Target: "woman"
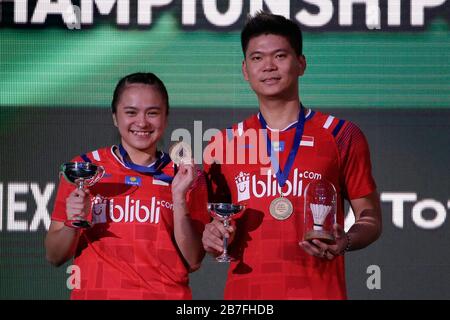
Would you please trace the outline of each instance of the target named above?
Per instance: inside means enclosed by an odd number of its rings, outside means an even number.
[[[198,269],[204,254],[201,242],[201,233],[205,224],[209,220],[205,205],[207,197],[203,177],[198,175],[193,164],[181,163],[175,175],[175,167],[167,155],[157,150],[157,144],[166,129],[169,107],[168,94],[162,81],[152,73],[135,73],[121,79],[115,89],[112,104],[113,121],[121,136],[121,145],[97,150],[77,157],[73,161],[91,162],[104,168],[105,173],[102,179],[90,188],[80,189],[61,179],[52,216],[52,220],[45,242],[47,259],[58,267],[73,257],[82,282],[72,292],[71,299],[192,299],[187,273]],[[71,222],[78,219],[92,220],[92,228],[75,228]]]

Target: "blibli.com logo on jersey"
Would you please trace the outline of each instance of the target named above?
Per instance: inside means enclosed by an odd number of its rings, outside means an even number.
[[[251,175],[248,173],[241,172],[235,177],[235,181],[238,195],[238,201],[242,201],[250,199],[251,195],[257,198],[280,195],[282,190],[285,196],[291,195],[299,197],[303,192],[303,179],[318,180],[322,178],[321,174],[310,171],[305,171],[301,172],[296,168],[293,173],[293,181],[287,180],[285,187],[281,189],[274,174],[272,174],[272,170],[267,170],[267,176],[263,179],[257,179],[257,175]]]
[[[123,205],[114,202],[114,199],[108,200],[98,196],[94,198],[92,212],[93,223],[106,223],[108,220],[114,222],[128,222],[151,223],[158,224],[160,220],[161,209],[173,210],[173,204],[164,200],[159,200],[155,197],[152,197],[150,201],[144,201],[131,199],[130,196],[127,196]]]

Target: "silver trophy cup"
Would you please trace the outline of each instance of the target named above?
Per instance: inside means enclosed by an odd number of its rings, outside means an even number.
[[[226,203],[208,203],[208,210],[211,216],[223,222],[225,228],[229,227],[231,219],[242,211],[246,207],[243,205],[234,204]],[[219,262],[229,262],[234,260],[234,258],[230,257],[227,252],[228,238],[224,237],[223,242],[223,253],[215,259]]]
[[[61,165],[60,172],[68,182],[76,185],[78,189],[83,189],[92,186],[102,178],[104,174],[104,168],[95,164],[87,162],[69,162]],[[74,227],[79,228],[87,228],[91,227],[91,223],[88,221],[79,217],[72,220],[67,221]]]

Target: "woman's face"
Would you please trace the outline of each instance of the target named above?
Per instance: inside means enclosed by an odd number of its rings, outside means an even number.
[[[157,143],[163,134],[167,123],[167,107],[166,102],[157,87],[144,84],[128,84],[123,90],[117,104],[116,112],[113,116],[114,124],[118,129],[121,136],[122,144],[128,152],[134,151],[155,152]]]

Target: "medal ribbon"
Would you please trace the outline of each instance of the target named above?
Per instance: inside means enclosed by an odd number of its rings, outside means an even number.
[[[278,162],[277,158],[272,151],[272,146],[271,141],[267,133],[267,124],[261,112],[260,115],[259,120],[263,130],[263,135],[265,136],[266,140],[267,153],[271,160],[272,167],[276,173],[276,178],[281,188],[284,186],[291,170],[296,156],[298,152],[300,144],[304,129],[305,118],[304,109],[301,104],[298,121],[296,125],[295,134],[294,138],[293,145],[289,153],[284,169],[282,170]]]
[[[131,169],[140,173],[151,175],[155,179],[163,181],[167,183],[172,183],[173,177],[163,173],[162,170],[171,160],[168,154],[158,151],[156,155],[157,159],[153,165],[149,166],[143,166],[135,164],[128,160],[129,158],[128,153],[120,143],[119,147],[119,151],[122,157],[124,164]]]

